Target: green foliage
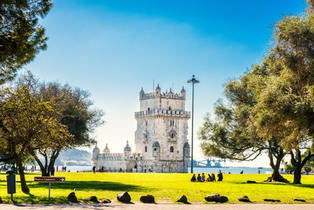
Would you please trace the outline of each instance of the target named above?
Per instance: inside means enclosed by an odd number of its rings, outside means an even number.
[[[286,163],[285,164],[284,170],[288,172],[294,172],[295,170],[295,168],[292,164]]]
[[[280,146],[278,142],[279,140],[268,133],[261,132],[261,127],[256,126],[254,123],[254,110],[257,105],[256,96],[260,91],[257,87],[259,83],[254,83],[264,77],[265,68],[259,68],[259,66],[255,66],[252,71],[258,74],[248,73],[239,79],[234,79],[227,83],[224,91],[226,98],[229,103],[226,104],[222,103],[222,100],[218,100],[215,107],[215,121],[212,121],[208,115],[205,117],[203,125],[199,132],[199,137],[202,141],[201,146],[204,155],[209,156],[213,156],[235,160],[253,160],[263,152],[267,152],[270,160],[270,166],[275,170],[272,176],[273,180],[282,181],[286,181],[278,172],[279,167],[282,159],[286,153]],[[267,120],[270,120],[271,115]],[[265,136],[259,135],[261,133]]]
[[[251,70],[239,79],[232,80],[226,85],[225,96],[230,104],[225,105],[221,104],[215,107],[217,120],[214,124],[205,119],[206,123],[212,126],[203,126],[200,137],[205,140],[202,147],[205,154],[222,156],[226,154],[234,158],[243,157],[248,158],[242,154],[252,154],[263,149],[267,149],[271,161],[270,166],[278,165],[285,154],[291,154],[291,163],[296,169],[294,174],[295,178],[294,183],[300,184],[302,167],[314,154],[314,64],[314,20],[313,1],[308,1],[309,8],[303,15],[287,16],[275,24],[272,46],[261,64],[253,66]],[[302,158],[302,153],[307,148],[309,152],[307,156]],[[254,142],[259,142],[257,151]],[[273,164],[274,156],[278,160]]]
[[[79,88],[73,88],[68,85],[62,85],[53,81],[52,83],[37,83],[38,93],[38,97],[42,98],[45,101],[52,101],[55,105],[55,109],[59,111],[58,121],[67,127],[69,131],[73,136],[73,138],[67,140],[67,144],[63,145],[64,144],[57,145],[49,150],[38,149],[38,153],[34,151],[33,154],[43,173],[44,174],[48,175],[53,169],[55,161],[59,155],[61,150],[75,147],[90,146],[96,143],[92,135],[95,128],[103,124],[104,122],[102,118],[104,114],[100,109],[93,108],[93,102],[89,99],[90,93]],[[38,154],[44,156],[45,160],[41,161]]]
[[[0,84],[1,84],[8,80],[11,80],[15,77],[16,71],[24,65],[33,60],[36,54],[41,50],[47,49],[46,43],[47,39],[44,28],[38,24],[38,17],[43,17],[47,14],[52,6],[52,2],[49,0],[40,0],[36,1],[30,0],[0,0],[0,44],[1,48],[0,55]]]
[[[240,203],[237,198],[246,195],[251,199],[253,203],[266,203],[262,200],[266,198],[280,199],[282,204],[295,203],[292,198],[301,198],[306,200],[306,203],[314,203],[312,193],[314,186],[314,176],[304,176],[303,185],[294,185],[287,183],[273,183],[263,182],[268,178],[268,174],[224,174],[224,181],[220,182],[212,182],[198,183],[190,182],[191,174],[173,174],[151,173],[103,173],[81,172],[77,173],[71,172],[56,172],[56,176],[62,176],[66,177],[66,183],[51,183],[51,201],[48,200],[48,183],[38,183],[33,181],[35,176],[40,176],[40,173],[30,173],[26,174],[27,183],[32,190],[32,194],[25,194],[18,190],[14,195],[14,199],[19,203],[68,203],[66,197],[76,188],[75,194],[79,200],[85,200],[92,196],[97,196],[98,199],[110,199],[114,202],[118,202],[116,198],[118,193],[128,191],[134,203],[140,202],[140,197],[144,195],[151,194],[154,196],[157,203],[176,203],[181,195],[186,195],[191,204],[207,203],[204,199],[204,197],[214,193],[218,193],[229,198],[229,203]],[[5,203],[10,203],[10,195],[7,194],[5,178],[6,174],[0,173],[0,195]],[[246,184],[247,180],[253,180],[257,182],[256,184]],[[285,175],[286,179],[293,180],[293,175]]]
[[[45,101],[51,101],[55,103],[55,108],[60,111],[59,121],[68,127],[69,131],[74,137],[75,141],[71,145],[72,147],[79,146],[90,146],[96,143],[94,139],[93,139],[92,135],[95,129],[96,128],[104,123],[102,119],[104,114],[102,110],[93,107],[93,101],[89,100],[90,94],[89,92],[76,87],[74,88],[67,85],[62,85],[56,82],[52,82],[50,83],[39,83],[38,86],[39,97],[40,97]]]
[[[72,136],[68,131],[67,127],[59,122],[57,118],[59,113],[54,108],[54,103],[42,100],[41,98],[36,97],[34,90],[32,75],[27,75],[23,78],[24,83],[15,83],[11,86],[7,87],[2,87],[0,90],[0,151],[5,154],[9,154],[13,155],[19,170],[22,184],[21,186],[23,191],[29,191],[25,181],[23,169],[23,162],[28,159],[31,152],[40,148],[45,149],[53,148],[57,145],[67,146],[69,144],[64,140],[72,138]]]
[[[314,13],[312,9],[313,2],[309,0],[310,8],[303,16],[286,16],[275,25],[274,38],[273,46],[264,60],[263,66],[267,73],[263,80],[256,87],[262,90],[255,95],[257,103],[252,111],[252,121],[258,129],[258,135],[265,139],[271,136],[280,139],[279,145],[291,154],[291,163],[295,168],[295,178],[294,183],[299,184],[301,179],[301,170],[307,161],[313,156],[314,138],[314,104],[313,100],[314,78],[314,53],[313,49],[314,45]],[[302,153],[307,148],[309,152],[308,155],[302,157]]]

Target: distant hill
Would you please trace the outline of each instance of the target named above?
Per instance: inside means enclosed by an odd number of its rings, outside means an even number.
[[[68,149],[70,150],[65,150],[60,152],[60,154],[55,163],[56,167],[57,165],[62,166],[66,165],[69,166],[74,166],[76,165],[81,166],[88,165],[92,165],[91,160],[92,154],[84,150],[74,149]]]

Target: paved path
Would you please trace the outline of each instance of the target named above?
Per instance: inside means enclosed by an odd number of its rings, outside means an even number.
[[[147,204],[137,203],[135,204],[74,204],[52,205],[28,205],[30,204],[22,205],[0,204],[0,209],[3,210],[65,210],[84,210],[88,209],[95,210],[103,210],[107,209],[114,210],[135,210],[153,210],[157,209],[168,210],[221,210],[293,210],[297,209],[306,210],[314,210],[314,204],[206,204],[194,205],[184,204],[180,205],[170,204]]]

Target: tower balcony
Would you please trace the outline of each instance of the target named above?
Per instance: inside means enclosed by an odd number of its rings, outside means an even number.
[[[177,138],[170,138],[169,136],[168,141],[171,143],[176,143],[177,142]]]
[[[174,110],[160,110],[154,109],[156,110],[150,110],[135,112],[135,118],[150,117],[155,117],[153,116],[159,117],[157,116],[164,117],[173,117],[188,118],[188,120],[191,116],[191,112],[190,111]]]

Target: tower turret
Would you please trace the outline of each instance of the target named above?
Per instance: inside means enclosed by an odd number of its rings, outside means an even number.
[[[104,150],[103,149],[103,153],[107,154],[110,153],[110,149],[108,148],[108,144],[106,142],[106,146]]]
[[[161,87],[160,89],[159,84],[157,84],[157,86],[155,90],[155,92],[156,96],[160,96],[161,94]]]
[[[186,92],[183,86],[182,85],[182,89],[180,93],[181,93],[181,96],[185,98],[186,96]]]
[[[100,150],[97,146],[97,144],[96,144],[92,152],[92,161],[94,165],[97,165],[98,157],[98,156],[100,152]]]
[[[125,160],[129,159],[131,153],[131,149],[129,145],[128,141],[127,139],[126,146],[124,148],[124,158]]]
[[[143,87],[142,87],[140,92],[139,95],[140,97],[138,98],[142,99],[143,98],[145,93],[143,89]]]

